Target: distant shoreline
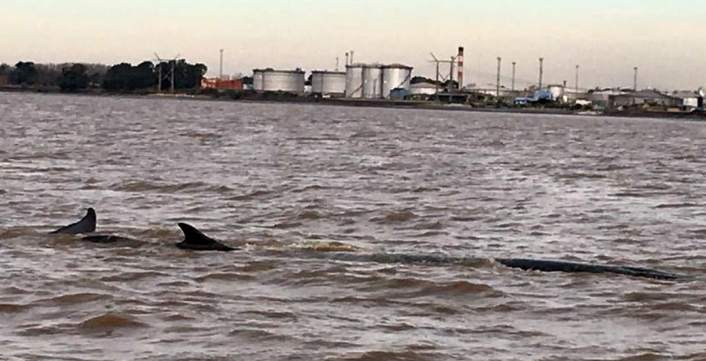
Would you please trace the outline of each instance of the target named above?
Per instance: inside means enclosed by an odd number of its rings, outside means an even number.
[[[455,111],[520,114],[595,116],[637,118],[674,119],[689,121],[706,121],[706,113],[690,112],[691,113],[679,112],[633,111],[607,112],[577,111],[561,108],[537,108],[527,107],[521,108],[499,107],[474,107],[465,105],[428,102],[424,101],[405,101],[366,99],[328,98],[277,96],[270,97],[258,94],[250,94],[237,99],[233,99],[226,96],[218,97],[209,95],[181,93],[173,94],[143,93],[112,93],[101,91],[62,92],[55,89],[37,88],[0,87],[0,92],[7,93],[27,93],[78,96],[117,97],[143,99],[168,99],[251,103],[272,103],[305,104],[328,106],[338,106],[378,108]]]

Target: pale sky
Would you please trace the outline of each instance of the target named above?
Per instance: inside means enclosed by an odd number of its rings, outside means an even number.
[[[580,87],[632,86],[633,66],[640,67],[639,86],[666,89],[695,89],[706,84],[706,0],[479,0],[297,0],[0,0],[0,62],[13,64],[20,60],[39,62],[137,63],[154,58],[154,51],[167,58],[179,54],[189,61],[206,63],[211,77],[218,74],[219,49],[225,49],[224,72],[250,74],[255,67],[319,69],[334,69],[337,55],[343,65],[345,52],[354,49],[356,62],[404,63],[413,66],[415,75],[433,76],[429,52],[445,58],[454,55],[459,44],[466,48],[466,80],[483,85],[495,82],[496,57],[503,57],[503,83],[509,87],[512,60],[518,63],[518,87],[537,82],[538,57],[545,57],[545,83],[561,83],[564,79],[573,87],[575,66],[581,64]]]

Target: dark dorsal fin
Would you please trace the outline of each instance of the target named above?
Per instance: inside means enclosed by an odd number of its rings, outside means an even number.
[[[177,223],[183,232],[185,237],[183,241],[177,244],[177,247],[184,249],[197,250],[208,250],[231,251],[236,249],[225,245],[214,239],[210,238],[194,227],[185,223]]]
[[[90,233],[95,231],[96,227],[96,221],[97,219],[95,210],[92,208],[88,208],[87,213],[81,220],[77,222],[60,228],[50,233],[51,234],[69,234]]]

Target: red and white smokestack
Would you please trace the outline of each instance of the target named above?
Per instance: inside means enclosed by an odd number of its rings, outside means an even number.
[[[457,62],[457,72],[458,88],[460,91],[463,87],[464,75],[464,47],[459,47],[458,49]]]

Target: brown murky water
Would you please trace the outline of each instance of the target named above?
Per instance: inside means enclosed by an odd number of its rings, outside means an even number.
[[[518,115],[119,98],[80,97],[0,93],[0,359],[7,360],[592,360],[706,360],[706,251],[703,244],[706,237],[706,123],[658,120]],[[509,269],[492,261],[497,257],[532,257],[645,266],[692,275],[694,280],[675,282],[596,274],[553,274]],[[137,241],[113,245],[89,244],[70,236],[50,237],[46,232],[79,219],[89,205],[98,209],[98,231],[129,237]],[[178,221],[190,222],[214,237],[245,249],[231,253],[188,253],[172,246],[181,238]]]

